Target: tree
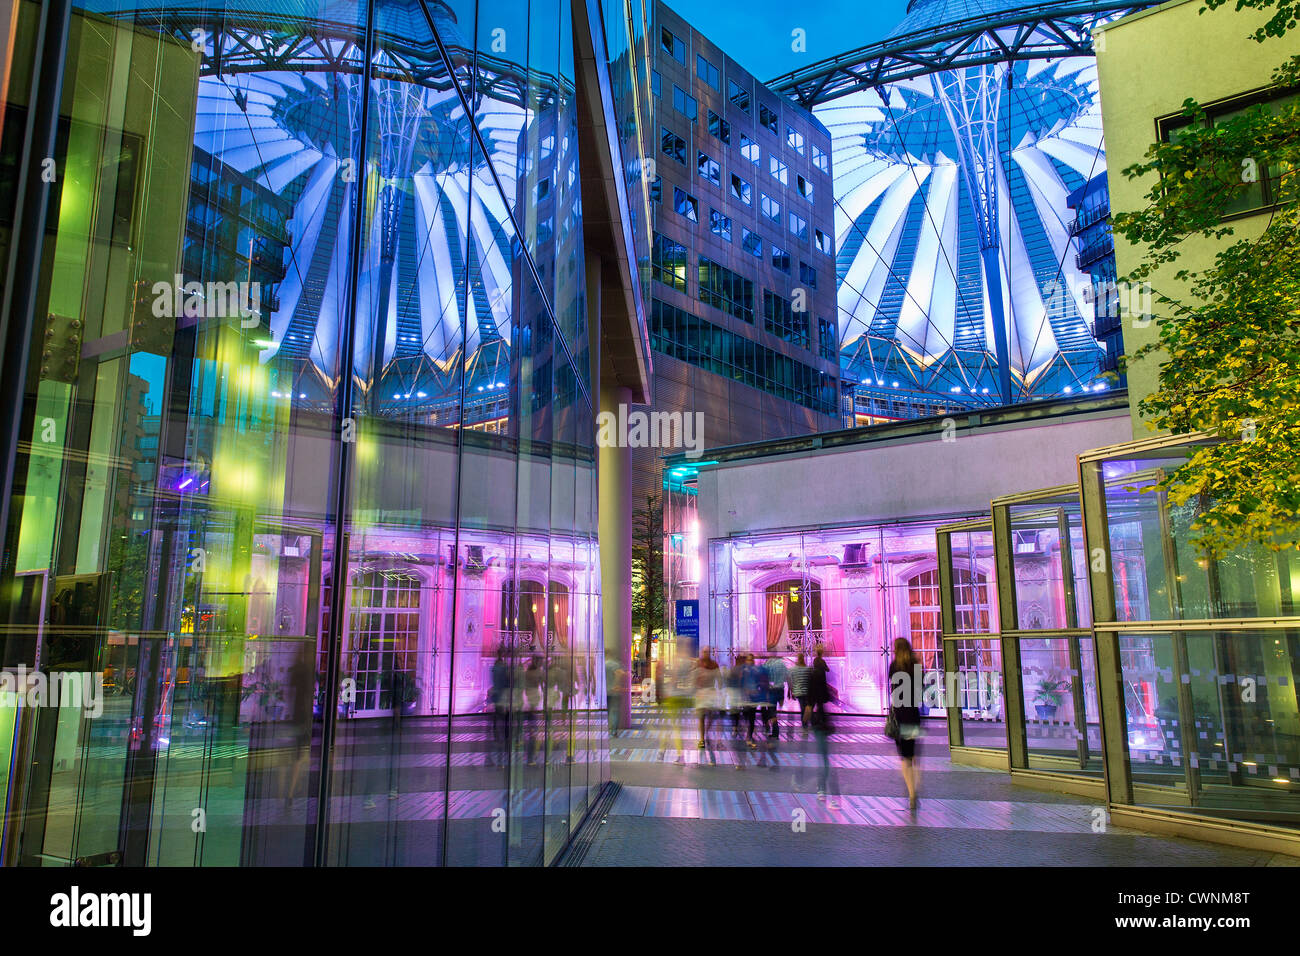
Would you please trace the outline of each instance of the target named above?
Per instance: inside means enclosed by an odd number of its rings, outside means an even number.
[[[632,518],[632,624],[634,633],[641,633],[644,637],[642,648],[643,661],[650,662],[651,635],[663,626],[665,605],[663,571],[663,515],[658,498],[647,496],[645,508],[634,510]]]
[[[1157,390],[1137,405],[1153,426],[1179,435],[1201,430],[1235,439],[1201,447],[1160,483],[1174,505],[1196,504],[1190,539],[1203,556],[1218,557],[1255,543],[1277,551],[1296,546],[1300,536],[1300,212],[1295,201],[1300,151],[1300,100],[1261,105],[1210,125],[1203,107],[1190,98],[1183,106],[1190,123],[1172,141],[1153,144],[1142,161],[1122,171],[1130,178],[1156,175],[1144,209],[1115,215],[1113,229],[1147,254],[1144,261],[1124,278],[1131,283],[1147,282],[1161,267],[1177,263],[1188,235],[1223,240],[1234,237],[1234,229],[1221,218],[1242,192],[1267,175],[1279,202],[1261,235],[1233,240],[1216,254],[1213,265],[1198,272],[1179,268],[1173,275],[1190,293],[1183,301],[1155,289],[1157,340],[1135,351],[1129,361],[1162,354]],[[1260,44],[1295,27],[1300,11],[1298,0],[1235,0],[1236,8],[1274,9],[1273,17],[1252,36]],[[1300,57],[1294,57],[1275,70],[1274,83],[1282,89],[1300,87]],[[1205,0],[1212,11],[1234,0]]]

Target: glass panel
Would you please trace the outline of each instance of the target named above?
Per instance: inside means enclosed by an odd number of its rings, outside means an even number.
[[[956,703],[961,712],[961,726],[964,746],[972,747],[1006,749],[1007,738],[1002,690],[1001,651],[1000,641],[995,639],[980,640],[961,640],[945,642],[948,653],[955,654],[956,681],[954,687]]]
[[[1073,772],[1088,771],[1101,774],[1101,744],[1095,666],[1091,638],[1061,637],[1037,639],[1024,638],[1019,640],[1027,742],[1030,754],[1057,757],[1070,761],[1067,765],[1047,764],[1044,769],[1058,769]]]

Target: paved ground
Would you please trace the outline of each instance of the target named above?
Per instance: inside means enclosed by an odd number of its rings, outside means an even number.
[[[694,721],[683,721],[680,744],[668,721],[652,709],[640,709],[631,728],[610,741],[612,776],[622,789],[582,860],[586,866],[889,865],[981,866],[999,865],[1122,866],[1231,866],[1296,865],[1295,858],[1140,833],[1111,826],[1099,804],[1074,795],[1046,793],[1014,786],[1005,772],[964,767],[950,763],[943,724],[935,723],[921,744],[922,801],[915,816],[909,810],[892,742],[883,736],[880,719],[838,718],[830,749],[831,782],[826,797],[819,797],[821,761],[814,743],[793,726],[783,726],[779,744],[751,749],[725,733],[700,750]]]

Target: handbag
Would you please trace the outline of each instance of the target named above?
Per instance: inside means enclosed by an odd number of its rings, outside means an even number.
[[[889,738],[896,741],[900,739],[900,729],[898,721],[892,709],[889,710],[884,729],[884,734]]]

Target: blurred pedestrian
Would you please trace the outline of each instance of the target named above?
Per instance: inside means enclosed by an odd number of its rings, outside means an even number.
[[[919,807],[920,765],[916,758],[917,741],[921,737],[920,708],[923,693],[920,662],[907,639],[899,638],[894,641],[893,658],[889,667],[890,706],[886,733],[894,739],[900,759],[902,775],[908,792],[910,810],[914,815]]]
[[[801,728],[806,731],[809,726],[810,712],[809,693],[812,671],[806,662],[805,654],[801,652],[797,656],[795,665],[789,668],[788,680],[791,694],[798,703]]]
[[[764,719],[769,739],[779,740],[779,712],[785,700],[788,677],[788,668],[783,657],[773,656],[767,660],[765,666],[767,671],[770,688],[769,701],[765,711]]]
[[[832,700],[832,692],[829,680],[829,666],[823,657],[824,645],[818,644],[815,649],[815,656],[811,666],[811,674],[809,684],[809,704],[812,712],[825,711],[826,707]]]
[[[694,669],[695,705],[698,711],[699,729],[699,749],[709,748],[708,729],[718,713],[721,677],[719,664],[712,658],[710,649],[706,647],[700,650],[700,655]]]

